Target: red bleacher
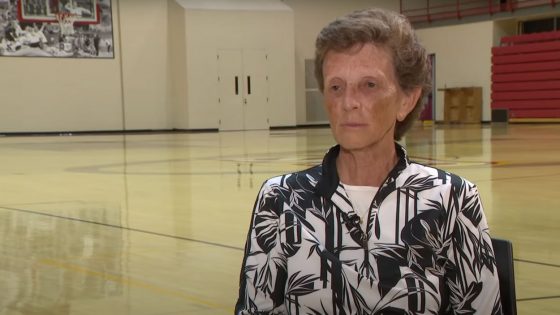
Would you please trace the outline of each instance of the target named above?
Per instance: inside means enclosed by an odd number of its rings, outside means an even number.
[[[555,6],[560,0],[464,0],[446,1],[448,2],[434,1],[400,0],[400,10],[403,15],[407,16],[411,23],[429,23],[443,20],[460,19],[471,16],[492,15],[507,12],[513,12],[524,9],[545,6]]]
[[[560,118],[560,31],[502,37],[500,47],[492,47],[492,109],[507,109],[511,118]]]

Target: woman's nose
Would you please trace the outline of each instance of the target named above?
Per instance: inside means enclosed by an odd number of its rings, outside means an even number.
[[[356,89],[352,87],[349,87],[345,92],[345,94],[343,100],[343,108],[346,110],[350,110],[357,109],[360,105]]]

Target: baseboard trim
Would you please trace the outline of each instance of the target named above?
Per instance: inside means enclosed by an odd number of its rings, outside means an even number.
[[[560,123],[560,118],[510,118],[508,123],[525,124],[537,124],[556,123]]]
[[[201,133],[218,132],[218,129],[211,128],[213,129],[145,129],[123,130],[97,130],[75,131],[44,131],[22,132],[0,132],[0,136],[11,137],[11,136],[15,137],[34,136],[69,136],[92,135],[109,135],[142,134],[157,134],[180,133]]]

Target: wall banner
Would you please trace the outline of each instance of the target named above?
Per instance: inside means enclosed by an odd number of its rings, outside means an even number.
[[[0,0],[0,56],[54,57],[63,58],[114,58],[111,0]]]

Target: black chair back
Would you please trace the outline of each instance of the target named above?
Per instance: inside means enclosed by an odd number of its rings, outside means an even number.
[[[507,240],[492,238],[492,244],[496,260],[499,282],[500,291],[503,313],[505,315],[517,315],[514,271],[513,254],[513,247],[511,242]]]

